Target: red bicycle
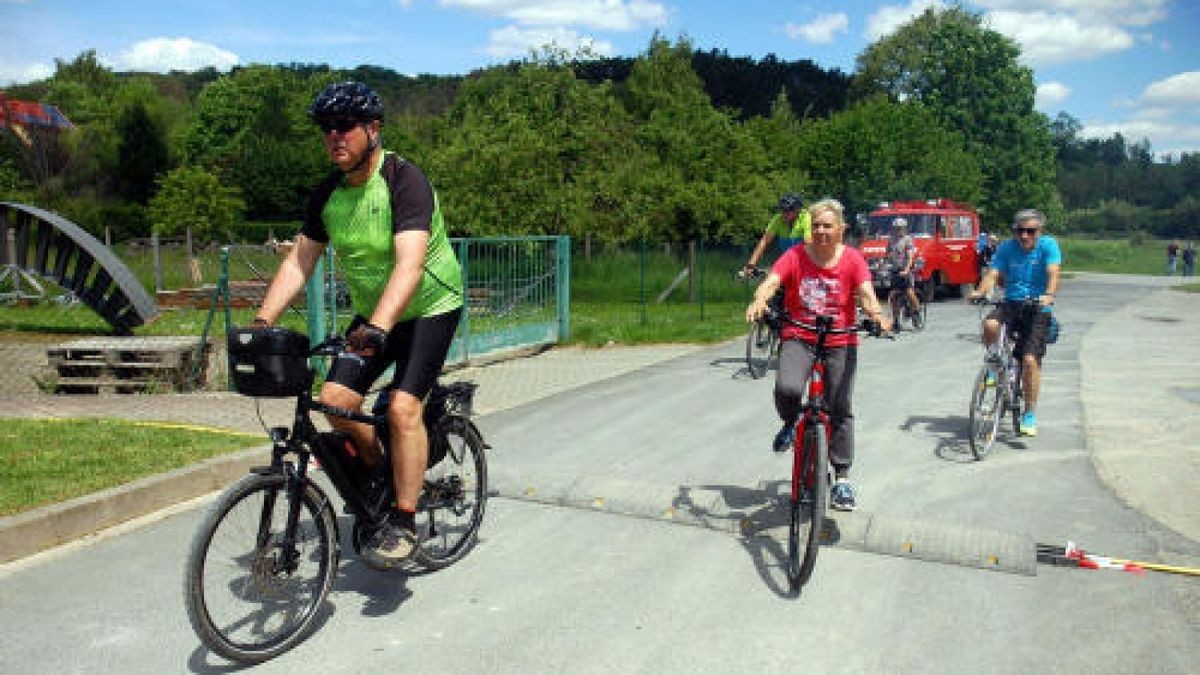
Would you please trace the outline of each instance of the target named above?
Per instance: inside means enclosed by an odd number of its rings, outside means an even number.
[[[814,346],[814,363],[807,385],[807,395],[796,423],[793,465],[790,487],[790,513],[788,537],[788,558],[786,569],[790,593],[795,596],[811,576],[817,558],[820,532],[825,516],[829,494],[829,469],[828,448],[832,432],[829,411],[826,404],[824,381],[825,365],[830,350],[825,341],[829,335],[864,333],[877,337],[886,337],[878,325],[866,320],[850,328],[833,328],[834,317],[818,315],[813,325],[795,320],[785,314],[774,314],[776,320],[811,331],[818,337]]]

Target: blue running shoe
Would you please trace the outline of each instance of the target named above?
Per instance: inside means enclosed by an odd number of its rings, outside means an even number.
[[[1019,430],[1020,435],[1025,436],[1033,437],[1037,435],[1037,424],[1036,415],[1032,411],[1028,412],[1025,412],[1021,419]]]
[[[772,447],[774,452],[779,453],[784,452],[792,448],[795,440],[795,422],[785,422],[774,438]]]
[[[842,511],[853,511],[857,508],[855,493],[853,486],[849,481],[843,478],[839,478],[832,487],[830,504],[834,509]]]

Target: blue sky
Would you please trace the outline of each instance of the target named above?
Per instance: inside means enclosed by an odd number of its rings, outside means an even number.
[[[0,86],[43,78],[52,73],[55,59],[70,60],[86,49],[95,49],[103,62],[116,70],[188,70],[211,65],[223,70],[237,64],[298,62],[347,67],[370,63],[405,73],[457,74],[522,56],[535,46],[552,42],[570,49],[586,44],[603,55],[635,56],[644,51],[655,29],[670,39],[685,35],[700,49],[724,49],[731,55],[758,58],[770,53],[787,60],[810,59],[821,66],[853,73],[855,56],[869,44],[939,0],[793,2],[774,0],[288,0],[122,0],[0,0]],[[1083,122],[1085,134],[1107,136],[1119,131],[1132,140],[1148,138],[1155,153],[1200,152],[1200,0],[975,0],[962,5],[985,15],[988,26],[1016,40],[1039,85],[1038,108],[1052,116],[1063,110]]]

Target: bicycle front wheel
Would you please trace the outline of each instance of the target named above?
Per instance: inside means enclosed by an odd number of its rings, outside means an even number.
[[[1007,385],[1003,380],[1005,375],[995,366],[987,364],[980,371],[973,386],[969,413],[969,441],[971,450],[976,460],[982,460],[990,451],[996,440],[1000,419],[1003,414],[1006,403],[1003,388]]]
[[[230,487],[210,508],[193,540],[186,565],[184,591],[187,613],[195,633],[209,649],[231,660],[247,664],[263,662],[293,647],[310,633],[335,576],[338,554],[336,521],[327,500],[313,486],[306,486],[301,494],[299,511],[292,543],[286,533],[290,500],[284,476],[251,474]]]
[[[819,549],[819,537],[823,525],[829,489],[827,468],[828,456],[827,439],[823,430],[818,426],[807,426],[799,456],[795,458],[793,481],[799,481],[798,498],[792,501],[789,527],[787,574],[790,594],[796,595],[812,574]]]
[[[752,378],[757,379],[761,378],[766,374],[775,345],[776,337],[775,333],[765,321],[756,321],[747,335],[746,350],[746,359],[747,367]]]
[[[415,560],[426,569],[439,569],[452,564],[463,557],[475,544],[486,506],[487,490],[487,469],[485,453],[485,444],[475,429],[465,418],[451,418],[432,434],[435,443],[445,443],[445,457],[427,471],[422,494],[418,506],[418,532],[422,540]]]

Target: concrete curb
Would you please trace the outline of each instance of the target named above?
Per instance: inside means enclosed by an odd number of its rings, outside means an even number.
[[[693,526],[748,538],[763,536],[786,541],[789,512],[785,497],[758,490],[763,497],[751,503],[730,504],[723,490],[653,483],[595,475],[556,477],[497,471],[490,474],[490,493],[496,497]],[[925,561],[1033,576],[1037,573],[1036,545],[1030,535],[959,524],[886,516],[865,512],[842,512],[829,510],[821,537],[822,545]]]
[[[249,471],[250,467],[269,462],[270,445],[263,445],[216,458],[60,503],[49,505],[10,517],[0,518],[0,564],[22,558],[173,505],[223,488]]]

